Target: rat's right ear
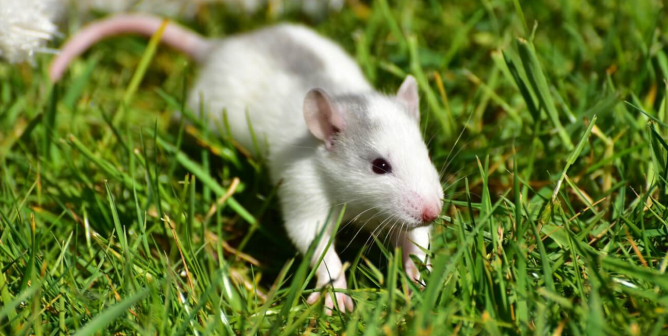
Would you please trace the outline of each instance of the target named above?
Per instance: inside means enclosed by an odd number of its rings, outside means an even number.
[[[410,75],[408,75],[403,82],[400,87],[398,91],[396,96],[399,101],[408,109],[409,115],[419,121],[420,117],[419,112],[419,102],[418,85],[414,77]]]
[[[316,88],[309,91],[304,100],[303,111],[306,124],[312,135],[325,142],[326,149],[331,149],[334,136],[345,128],[345,121],[340,111],[331,101],[330,97],[324,90]]]

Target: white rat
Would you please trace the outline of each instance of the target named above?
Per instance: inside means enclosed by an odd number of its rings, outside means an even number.
[[[409,254],[426,261],[425,250],[429,243],[430,224],[441,213],[443,192],[438,174],[430,159],[419,128],[419,104],[417,83],[411,75],[406,78],[394,97],[376,92],[366,80],[357,64],[335,43],[302,26],[283,24],[217,40],[204,38],[180,26],[169,24],[162,37],[163,42],[188,54],[200,64],[199,77],[189,95],[189,105],[193,111],[199,111],[200,97],[213,118],[222,118],[222,110],[226,109],[232,136],[246,148],[254,148],[247,120],[247,114],[260,143],[260,149],[267,159],[272,182],[283,181],[278,193],[287,233],[301,253],[305,253],[319,232],[325,232],[311,262],[315,264],[324,252],[323,261],[316,270],[317,288],[330,284],[335,288],[346,289],[347,285],[340,258],[332,247],[324,250],[333,233],[331,228],[345,203],[344,221],[354,220],[366,229],[388,232],[394,227],[394,243],[402,247],[404,267],[411,279],[418,282],[420,275]],[[162,23],[161,18],[139,15],[123,15],[92,23],[67,42],[49,70],[53,82],[58,80],[71,60],[97,41],[108,36],[124,33],[152,35]],[[353,311],[353,300],[344,293],[336,292],[336,302],[327,294],[325,305],[330,311],[335,304],[343,311]],[[307,300],[311,304],[319,298],[320,293],[313,293]],[[324,223],[331,210],[330,222]]]

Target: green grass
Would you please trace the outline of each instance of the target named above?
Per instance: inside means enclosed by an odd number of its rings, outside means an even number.
[[[304,302],[313,285],[307,263],[294,250],[282,228],[274,192],[261,160],[251,158],[230,139],[218,137],[205,128],[208,119],[169,122],[174,111],[180,110],[197,70],[184,56],[160,46],[155,51],[144,38],[124,37],[103,41],[74,63],[63,81],[55,88],[48,83],[46,72],[51,55],[38,55],[34,66],[0,64],[0,332],[8,335],[101,334],[228,334],[503,335],[668,335],[668,97],[668,6],[657,0],[615,1],[443,1],[378,0],[354,5],[315,24],[293,13],[277,18],[261,13],[243,19],[214,5],[187,24],[207,36],[222,36],[282,20],[303,21],[343,45],[358,60],[365,74],[381,91],[394,92],[406,73],[414,74],[421,87],[423,126],[435,164],[443,168],[447,188],[443,217],[435,225],[431,248],[433,270],[424,272],[426,288],[418,291],[403,273],[398,252],[382,244],[383,235],[365,245],[368,236],[356,239],[342,256],[350,265],[346,275],[357,309],[351,314],[323,315],[321,304],[310,307]],[[348,227],[340,233],[346,243],[356,231]],[[64,33],[75,32],[81,23],[72,19]]]

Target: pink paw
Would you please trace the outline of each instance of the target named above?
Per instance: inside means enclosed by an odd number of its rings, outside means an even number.
[[[421,279],[421,275],[418,268],[417,267],[412,260],[409,260],[404,264],[405,270],[409,278],[415,283],[419,285],[422,285]]]
[[[425,284],[424,279],[423,279],[419,269],[410,257],[406,256],[404,260],[404,268],[407,274],[411,281],[412,281],[422,289],[424,288]],[[429,261],[426,266],[428,270],[432,271],[431,270],[431,266]]]
[[[342,292],[335,292],[327,291],[324,304],[325,308],[325,313],[330,317],[333,311],[333,310],[337,308],[344,313],[353,311],[354,305],[352,298],[346,294]],[[310,294],[306,302],[311,305],[318,301],[323,292],[315,292]],[[333,284],[333,288],[340,289],[347,289],[347,284],[345,278],[336,280]],[[336,305],[334,304],[336,301]]]

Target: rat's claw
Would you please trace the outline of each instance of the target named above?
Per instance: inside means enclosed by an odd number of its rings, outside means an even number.
[[[421,276],[419,270],[412,260],[408,260],[405,264],[405,269],[408,276],[416,285],[421,286],[421,280],[420,282]]]
[[[341,312],[345,313],[348,312],[352,312],[354,307],[353,302],[351,297],[344,293],[338,292],[333,293],[327,293],[327,296],[325,300],[325,311],[326,315],[331,316],[334,309],[338,308]],[[334,301],[332,298],[333,295],[336,300],[336,306],[334,305]]]
[[[354,304],[352,298],[348,295],[342,292],[328,292],[324,295],[326,295],[324,304],[325,308],[325,313],[329,316],[331,316],[333,310],[337,308],[344,313],[348,312],[352,312],[354,308]],[[307,299],[307,303],[312,305],[312,304],[316,303],[322,294],[321,292],[313,292]],[[338,280],[333,283],[334,288],[341,289],[346,289],[347,285],[344,277],[342,281]],[[336,305],[333,303],[336,302]]]
[[[335,293],[336,298],[338,307],[345,313],[348,312],[352,313],[354,307],[353,302],[351,297],[343,293]]]
[[[340,305],[340,307],[345,307],[345,308],[348,312],[352,313],[354,308],[354,304],[352,299],[351,297],[347,295],[343,295],[343,306]]]
[[[406,272],[408,276],[420,289],[424,289],[425,284],[419,269],[415,264],[409,257],[404,260],[404,267]],[[428,262],[426,266],[429,271],[431,271],[431,264]]]
[[[311,294],[310,294],[307,299],[307,303],[310,305],[312,305],[316,303],[319,298],[320,298],[321,294],[320,292],[315,292]]]
[[[331,316],[333,311],[337,308],[344,313],[353,311],[354,306],[352,298],[344,293],[338,292],[332,293],[327,291],[324,304],[325,310],[326,315]],[[317,302],[321,295],[321,292],[316,292],[309,295],[307,299],[307,303],[312,305]],[[334,304],[333,295],[336,300],[336,307]]]

